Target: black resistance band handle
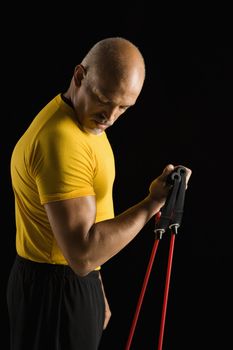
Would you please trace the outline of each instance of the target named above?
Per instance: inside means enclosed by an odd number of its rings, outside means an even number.
[[[185,194],[186,180],[186,170],[183,166],[179,166],[170,174],[167,180],[168,185],[171,185],[171,188],[164,206],[162,207],[161,212],[160,219],[156,223],[154,232],[156,233],[156,239],[162,239],[162,234],[166,231],[168,227],[170,228],[174,227],[176,233],[179,226],[180,226],[183,213],[184,198]]]
[[[168,184],[173,185],[176,179],[179,183],[181,181],[181,177],[185,176],[186,174],[186,169],[184,167],[180,166],[177,167],[177,168],[173,170],[169,176],[168,175],[167,182]]]

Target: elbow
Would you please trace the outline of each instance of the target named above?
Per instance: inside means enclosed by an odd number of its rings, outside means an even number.
[[[85,265],[82,266],[80,265],[78,266],[73,266],[75,265],[71,266],[70,264],[70,266],[75,273],[77,275],[81,277],[85,277],[86,276],[91,272],[95,269],[92,269],[87,266],[83,266]]]
[[[90,260],[84,259],[68,259],[68,263],[70,267],[78,276],[83,277],[87,276],[88,274],[97,268],[98,267],[89,261]]]
[[[79,235],[78,243],[75,235],[75,240],[72,240],[70,243],[63,246],[63,254],[72,270],[78,275],[83,277],[87,275],[91,272],[95,270],[100,264],[101,258],[100,260],[99,254],[96,254],[96,249],[92,249],[97,245],[93,244],[90,244],[90,239],[89,241],[86,237],[89,235],[85,235],[81,240]]]

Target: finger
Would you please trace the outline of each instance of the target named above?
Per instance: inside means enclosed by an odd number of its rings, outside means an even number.
[[[179,165],[174,167],[175,169],[179,167],[181,167],[185,169],[185,173],[186,183],[188,182],[190,177],[192,173],[191,169],[186,167],[182,165]]]
[[[187,180],[188,182],[190,178],[192,173],[191,169],[188,169],[187,167]]]
[[[174,170],[174,165],[170,164],[168,164],[164,169],[163,171],[163,175],[167,176],[168,175]]]

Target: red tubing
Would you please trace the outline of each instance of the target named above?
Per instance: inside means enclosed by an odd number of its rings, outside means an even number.
[[[167,305],[169,289],[171,272],[173,255],[174,248],[175,234],[172,233],[171,236],[169,253],[167,270],[165,287],[163,305],[162,314],[161,319],[160,330],[158,346],[158,350],[162,350],[163,339],[164,333],[165,321]]]
[[[141,291],[135,313],[131,327],[125,350],[129,350],[131,345],[132,340],[137,322],[139,314],[144,296],[149,278],[153,263],[154,259],[157,249],[159,242],[159,240],[155,240],[151,255],[147,269],[143,283],[142,289]]]
[[[171,273],[174,248],[175,234],[171,232],[171,236],[169,252],[167,269],[165,285],[163,304],[162,311],[160,327],[159,339],[158,344],[158,350],[162,350],[164,331],[167,306],[169,290]],[[130,350],[130,348],[135,330],[138,318],[143,300],[146,289],[153,264],[153,263],[158,246],[159,242],[159,239],[156,239],[154,243],[149,262],[146,272],[141,291],[134,316],[131,326],[125,350]],[[158,213],[157,220],[159,219]]]

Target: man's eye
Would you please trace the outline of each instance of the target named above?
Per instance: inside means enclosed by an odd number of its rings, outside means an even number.
[[[100,104],[105,104],[105,103],[98,95],[94,94],[93,95],[94,99]]]
[[[101,104],[104,104],[106,102],[103,102],[97,95],[96,97],[97,101]]]

